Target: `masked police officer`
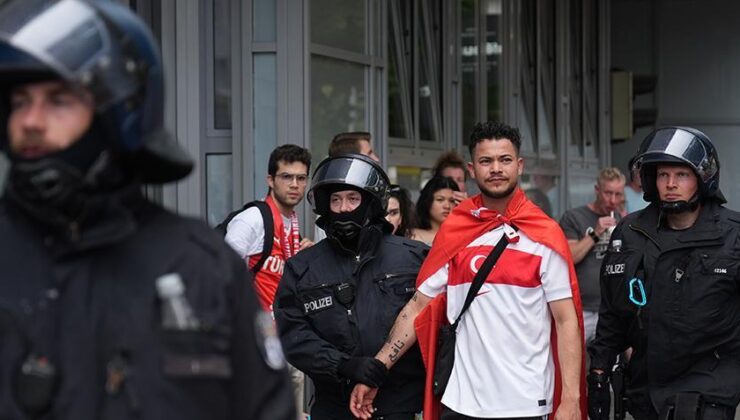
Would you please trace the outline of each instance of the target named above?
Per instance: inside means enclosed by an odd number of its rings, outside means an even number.
[[[372,357],[381,347],[398,313],[414,293],[416,276],[427,250],[422,243],[391,235],[392,226],[384,220],[389,194],[389,179],[375,161],[363,155],[349,154],[326,158],[316,169],[308,196],[315,213],[321,216],[317,222],[327,233],[326,239],[288,260],[276,297],[275,316],[288,361],[312,378],[317,394],[310,415],[316,419],[354,419],[349,409],[349,398],[354,385],[358,382],[380,388],[376,403],[378,419],[412,419],[422,408],[424,370],[418,348],[411,349],[389,375],[384,365]]]
[[[11,162],[0,214],[0,418],[5,419],[200,419],[295,418],[296,413],[279,341],[270,317],[261,311],[244,264],[205,223],[179,217],[144,199],[141,184],[181,180],[193,168],[190,159],[163,130],[163,88],[162,69],[155,41],[145,25],[127,8],[114,1],[18,1],[0,5],[0,146]]]
[[[591,419],[607,419],[609,414],[609,373],[617,354],[632,346],[633,352],[629,365],[628,410],[637,419],[732,419],[740,396],[740,214],[722,206],[726,201],[719,189],[719,160],[715,147],[705,134],[692,128],[667,127],[656,130],[643,141],[636,158],[648,207],[625,218],[615,229],[601,272],[602,299],[595,341],[590,348],[591,366],[589,377],[589,409]]]

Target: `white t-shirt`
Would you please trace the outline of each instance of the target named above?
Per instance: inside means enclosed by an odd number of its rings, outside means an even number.
[[[554,366],[550,343],[551,317],[548,302],[572,297],[567,261],[545,245],[533,241],[520,231],[518,243],[509,243],[458,326],[454,366],[448,385],[442,398],[442,403],[456,412],[473,417],[531,417],[549,414],[552,410],[554,387]],[[444,266],[420,285],[419,292],[431,297],[448,290],[447,319],[453,323],[461,310],[466,296],[476,272],[503,234],[503,225],[476,239]]]
[[[264,242],[264,225],[261,214],[258,208],[253,206],[235,216],[229,223],[227,227],[227,233],[224,240],[233,248],[242,259],[248,260],[248,257],[261,253]],[[284,230],[290,229],[291,223],[289,218],[282,215]]]

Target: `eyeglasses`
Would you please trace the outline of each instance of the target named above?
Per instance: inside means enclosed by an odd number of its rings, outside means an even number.
[[[276,175],[276,178],[282,182],[288,184],[292,183],[294,180],[300,185],[305,185],[308,180],[308,176],[304,174],[297,174],[281,173]]]

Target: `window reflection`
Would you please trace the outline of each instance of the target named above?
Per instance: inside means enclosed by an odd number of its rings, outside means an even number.
[[[208,221],[211,226],[215,226],[222,221],[231,210],[233,205],[232,186],[232,159],[231,154],[207,154],[206,159],[206,208]]]
[[[366,130],[365,121],[366,95],[365,90],[365,67],[362,65],[316,55],[311,57],[311,104],[310,108],[311,118],[311,136],[312,154],[317,163],[326,156],[329,143],[335,134],[344,131],[361,131]]]
[[[214,20],[213,29],[213,47],[214,55],[213,59],[214,113],[214,128],[219,129],[231,129],[231,62],[230,39],[230,13],[229,0],[214,0],[213,5],[213,16]]]
[[[365,0],[312,0],[310,4],[311,26],[311,42],[360,53],[365,53]]]

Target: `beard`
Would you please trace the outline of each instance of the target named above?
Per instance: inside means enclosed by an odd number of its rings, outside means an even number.
[[[491,191],[487,189],[483,186],[479,184],[479,188],[482,194],[489,198],[494,199],[502,199],[510,196],[514,192],[518,185],[518,183],[514,182],[507,187],[505,191],[499,192]]]
[[[275,201],[285,208],[292,209],[299,204],[303,197],[302,195],[299,195],[297,199],[290,198],[287,192],[284,193],[273,190],[272,195]]]

